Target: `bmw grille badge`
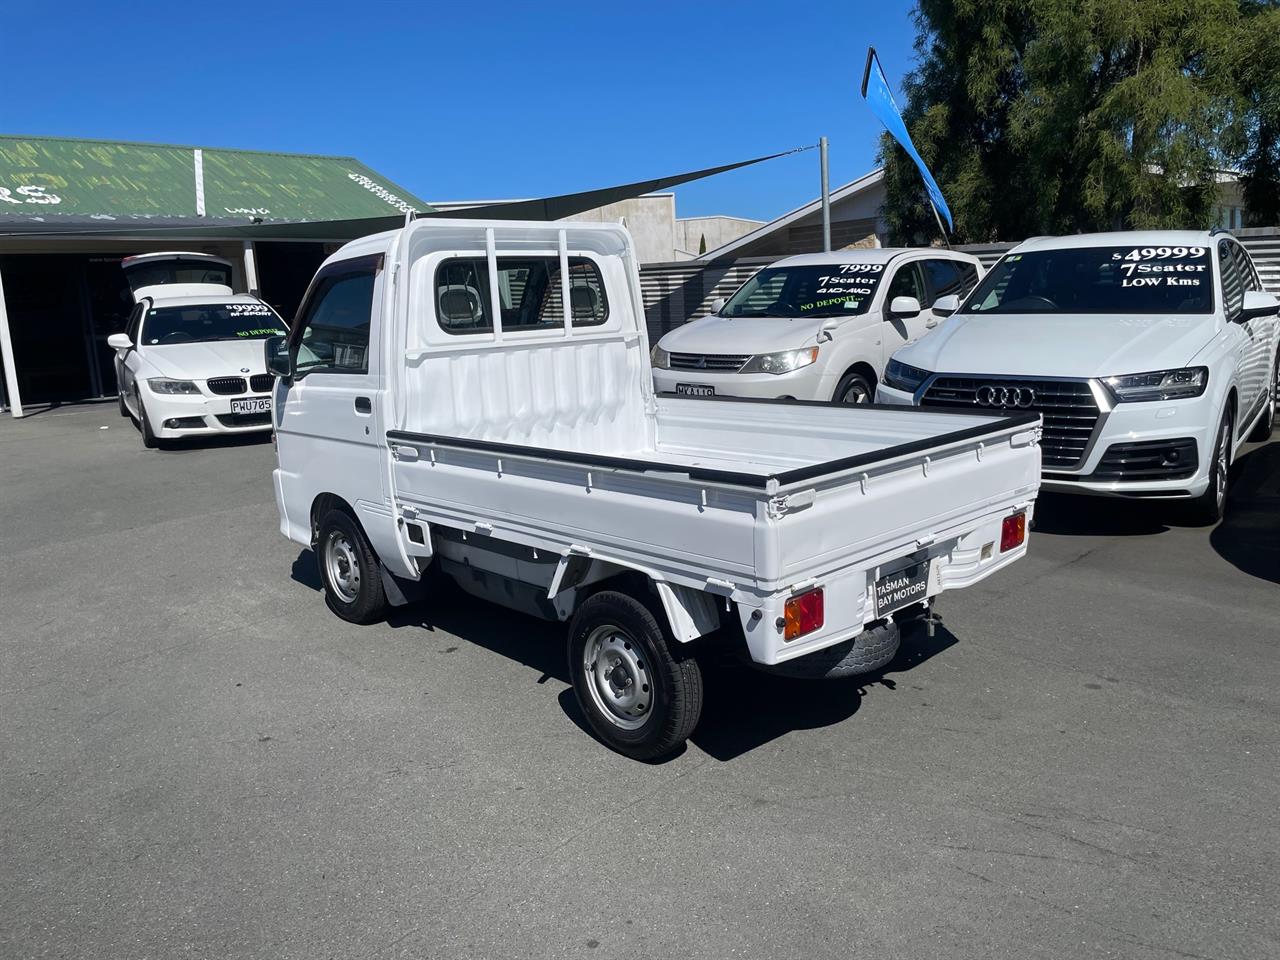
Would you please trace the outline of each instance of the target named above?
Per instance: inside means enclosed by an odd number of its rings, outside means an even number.
[[[981,406],[1001,408],[1029,408],[1035,400],[1035,391],[1031,387],[1021,386],[1014,386],[984,385],[977,390],[974,401]]]

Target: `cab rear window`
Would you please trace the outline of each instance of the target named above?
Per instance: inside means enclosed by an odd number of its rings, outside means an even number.
[[[563,329],[565,316],[559,257],[498,257],[496,282],[502,329],[511,332],[553,329]],[[487,258],[455,258],[444,261],[437,269],[435,290],[437,318],[441,327],[447,333],[460,335],[492,332],[494,327]],[[570,256],[568,282],[573,327],[602,325],[608,318],[608,305],[603,281],[597,265],[588,258]]]

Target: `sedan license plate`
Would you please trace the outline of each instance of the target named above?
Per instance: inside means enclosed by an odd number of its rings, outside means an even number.
[[[715,388],[711,385],[677,383],[675,387],[675,391],[677,395],[688,396],[715,396]]]
[[[271,397],[243,399],[238,400],[234,399],[230,401],[230,410],[232,414],[270,413],[272,406]]]
[[[928,592],[929,576],[929,561],[922,561],[914,565],[903,568],[883,576],[876,581],[874,586],[876,614],[877,618],[882,618],[897,610],[925,600]]]

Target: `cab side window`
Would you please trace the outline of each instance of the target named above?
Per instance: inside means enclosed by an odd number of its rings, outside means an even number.
[[[381,255],[339,262],[320,271],[300,311],[293,341],[295,368],[299,376],[315,373],[367,374],[374,286],[382,260]]]
[[[1223,239],[1219,244],[1219,261],[1220,277],[1225,315],[1228,320],[1234,320],[1238,315],[1242,307],[1243,297],[1246,287],[1246,279],[1234,254],[1233,244]]]
[[[890,305],[895,297],[903,296],[916,298],[923,307],[927,300],[923,279],[918,263],[910,263],[899,268],[891,282],[887,295],[886,308]]]

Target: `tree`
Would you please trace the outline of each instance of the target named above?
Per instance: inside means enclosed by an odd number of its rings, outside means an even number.
[[[1249,215],[1248,226],[1266,226],[1280,224],[1280,5],[1273,3],[1245,3],[1241,42],[1237,48],[1236,70],[1242,105],[1240,155],[1239,165],[1245,204]]]
[[[1275,11],[1272,3],[1253,11],[1236,0],[1081,0],[1069,4],[1053,0],[918,0],[916,12],[918,68],[906,79],[904,117],[920,152],[940,182],[956,220],[955,239],[978,242],[1104,229],[1210,226],[1220,171],[1239,156],[1231,147],[1249,142],[1253,151],[1269,158],[1258,163],[1259,183],[1268,183],[1280,125],[1251,124],[1244,118],[1256,112],[1241,95],[1245,25]],[[936,235],[936,227],[911,161],[887,136],[880,142],[888,192],[885,216],[898,241],[915,242]],[[1276,72],[1250,72],[1263,100],[1275,96]]]

